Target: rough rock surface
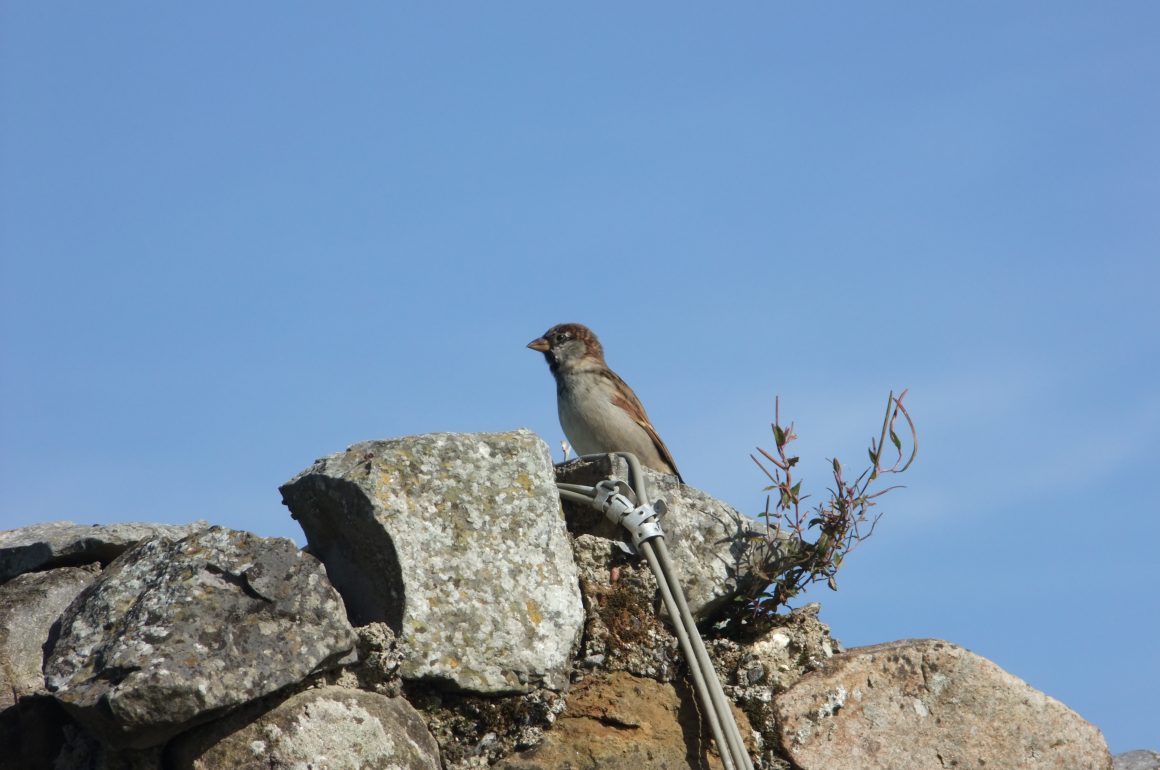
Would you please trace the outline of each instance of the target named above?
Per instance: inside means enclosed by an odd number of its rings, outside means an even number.
[[[1115,755],[1113,762],[1113,770],[1160,770],[1160,753],[1149,750],[1137,750]]]
[[[741,591],[751,587],[757,579],[752,568],[758,553],[765,547],[778,552],[777,541],[766,538],[764,526],[720,501],[691,486],[680,484],[675,477],[644,468],[652,500],[662,497],[668,506],[668,512],[661,521],[666,543],[681,580],[691,612],[699,621],[708,618]],[[608,477],[629,481],[628,464],[616,455],[571,461],[556,468],[557,481],[591,486]],[[590,534],[618,541],[626,540],[626,533],[622,528],[606,520],[601,512],[582,505],[566,502],[564,508],[569,530],[575,535]]]
[[[20,697],[37,694],[46,694],[43,671],[44,645],[55,622],[81,590],[97,577],[96,569],[83,568],[61,568],[42,572],[22,574],[0,586],[0,711],[14,705]]]
[[[593,535],[579,535],[573,543],[586,616],[582,647],[578,657],[583,667],[605,671],[623,671],[661,681],[672,681],[684,667],[676,636],[656,613],[657,581],[645,562],[638,557],[628,555],[612,541]]]
[[[238,714],[202,727],[174,741],[166,753],[167,766],[176,770],[303,770],[310,767],[331,770],[440,770],[439,749],[417,712],[405,700],[341,687],[328,687],[300,692],[251,721]]]
[[[325,675],[324,680],[329,684],[362,690],[392,697],[401,696],[402,682],[399,672],[406,653],[406,648],[385,623],[372,623],[355,628],[357,639],[355,660],[343,660],[343,666]]]
[[[1110,770],[1112,761],[1100,731],[1064,706],[986,660],[956,645],[937,640],[906,640],[856,649],[836,656],[824,667],[805,676],[774,700],[782,750],[803,770],[869,770],[895,768],[943,770],[947,768],[1056,768]]]
[[[354,647],[354,636],[340,599],[315,558],[301,552],[291,541],[215,527],[175,541],[158,537],[144,542],[122,555],[76,598],[61,618],[60,634],[45,665],[47,686],[78,721],[104,741],[118,748],[147,748],[221,711],[295,683],[313,672],[330,666]]]
[[[619,548],[625,535],[591,510],[569,506],[566,531],[545,446],[526,431],[507,434],[426,436],[364,444],[318,462],[283,489],[326,567],[287,541],[216,528],[169,538],[119,525],[103,528],[60,523],[0,534],[0,563],[22,575],[0,582],[0,770],[159,770],[250,767],[314,770],[356,767],[526,770],[719,767],[669,624],[658,616],[657,585],[645,562]],[[938,641],[899,642],[843,653],[812,605],[779,617],[722,612],[704,624],[708,648],[759,770],[914,768],[1111,768],[1101,735],[1067,708],[963,649]],[[668,542],[703,618],[749,581],[756,553],[783,554],[793,546],[764,537],[760,525],[668,477],[646,471],[653,491],[669,498]],[[627,473],[622,464],[607,460],[568,465],[560,474],[581,482]],[[1160,756],[1143,750],[1115,758],[1117,770],[1160,770]],[[352,598],[345,607],[327,574]],[[45,649],[48,684],[38,677]],[[102,573],[98,567],[124,550]]]
[[[680,693],[673,685],[618,672],[607,675],[592,675],[576,685],[567,697],[567,706],[541,744],[535,748],[509,757],[495,766],[501,770],[558,770],[562,768],[584,768],[588,770],[619,770],[707,768],[722,768],[719,756],[709,748],[713,743],[700,726],[698,713],[691,692]],[[744,715],[737,713],[742,736],[750,734]]]
[[[764,634],[744,645],[718,640],[709,643],[710,652],[721,657],[729,674],[729,684],[737,689],[740,697],[744,699],[744,688],[763,687],[773,693],[782,692],[807,673],[821,668],[837,653],[843,651],[840,642],[831,636],[829,627],[818,619],[821,604],[811,603],[776,617],[774,627]]]
[[[106,525],[84,525],[66,521],[57,521],[0,532],[0,583],[27,572],[65,566],[77,566],[96,562],[107,564],[130,547],[143,540],[156,536],[179,538],[210,526],[202,520],[188,525],[172,525],[141,523],[129,523]]]
[[[331,580],[343,595],[355,625],[385,621],[407,645],[410,652],[402,667],[403,678],[434,680],[450,688],[489,693],[527,692],[538,686],[563,687],[583,618],[576,570],[557,495],[547,446],[529,431],[488,434],[436,434],[362,443],[318,461],[282,487],[283,498],[306,533],[310,550],[325,563]]]
[[[775,618],[775,627],[744,645],[724,638],[707,641],[707,649],[721,678],[726,694],[746,712],[750,723],[763,739],[763,758],[770,767],[776,766],[775,751],[779,741],[778,726],[774,712],[774,696],[787,689],[807,673],[821,668],[843,647],[831,636],[829,627],[818,619],[820,604],[812,603]]]
[[[428,728],[440,746],[444,770],[472,770],[489,767],[502,757],[538,744],[564,707],[566,699],[558,692],[544,688],[523,694],[499,697],[440,690],[420,681],[404,688],[405,697],[422,713]]]

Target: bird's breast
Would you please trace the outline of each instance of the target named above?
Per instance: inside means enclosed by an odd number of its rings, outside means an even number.
[[[644,461],[659,456],[650,436],[622,409],[611,402],[614,394],[606,378],[594,375],[561,378],[558,385],[558,409],[561,426],[569,442],[578,454],[594,454],[621,451],[634,453]]]

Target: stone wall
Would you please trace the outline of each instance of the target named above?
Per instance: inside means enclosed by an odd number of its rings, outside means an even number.
[[[626,472],[615,458],[553,467],[546,444],[525,430],[498,434],[438,434],[358,444],[314,463],[281,487],[284,501],[305,533],[308,546],[198,522],[184,527],[137,524],[93,527],[60,522],[0,533],[0,769],[435,768],[721,768],[701,722],[675,639],[660,613],[654,577],[595,512],[560,503],[555,482],[589,483]],[[810,606],[789,613],[746,643],[710,638],[708,646],[758,768],[1112,768],[1102,735],[1071,710],[961,647],[940,640],[909,640],[844,651]],[[763,532],[757,523],[700,491],[649,471],[651,490],[669,503],[663,527],[695,615],[710,629],[718,612],[756,580],[746,564]]]

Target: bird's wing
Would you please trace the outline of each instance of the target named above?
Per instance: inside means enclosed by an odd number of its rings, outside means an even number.
[[[660,456],[670,466],[680,482],[684,483],[680,473],[672,456],[668,449],[649,420],[642,404],[635,394],[620,377],[613,372],[609,370],[605,373],[615,384],[612,401],[614,405],[624,410],[642,428],[647,432],[657,449]]]

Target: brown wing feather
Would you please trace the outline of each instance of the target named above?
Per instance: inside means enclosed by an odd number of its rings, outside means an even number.
[[[606,374],[617,386],[614,390],[613,403],[627,412],[639,426],[647,432],[657,449],[661,457],[670,467],[680,482],[684,483],[681,475],[671,454],[653,426],[649,420],[642,404],[635,394],[620,377],[610,370],[606,370]]]

